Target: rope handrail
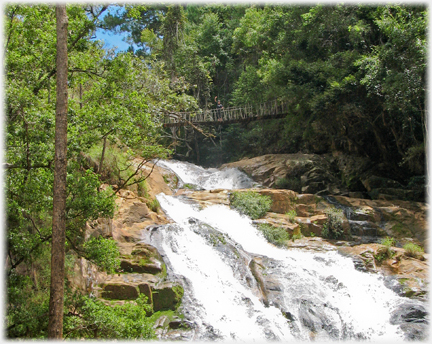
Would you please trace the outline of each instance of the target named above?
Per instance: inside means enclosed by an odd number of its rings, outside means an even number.
[[[186,125],[191,124],[219,124],[259,119],[269,118],[286,114],[287,110],[287,102],[280,99],[275,99],[264,103],[252,105],[251,104],[240,107],[230,107],[223,109],[208,109],[206,110],[200,109],[196,111],[184,112],[170,112],[166,111],[163,122],[165,127]]]

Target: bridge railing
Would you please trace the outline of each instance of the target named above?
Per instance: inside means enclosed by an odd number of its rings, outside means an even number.
[[[241,107],[230,107],[222,110],[218,109],[201,110],[193,112],[183,112],[171,113],[165,116],[164,120],[164,124],[178,124],[182,123],[187,124],[187,122],[195,123],[210,122],[218,122],[218,114],[222,119],[222,121],[230,121],[261,117],[267,116],[266,117],[287,113],[287,103],[279,99],[275,99],[258,105],[249,105]]]

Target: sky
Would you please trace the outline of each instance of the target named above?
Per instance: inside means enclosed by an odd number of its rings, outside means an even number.
[[[126,51],[130,45],[122,39],[128,35],[125,34],[116,34],[106,31],[99,29],[96,32],[96,39],[99,40],[103,40],[105,43],[104,48],[109,49],[115,47],[117,47],[116,52],[121,51]]]
[[[105,42],[104,49],[110,49],[117,46],[116,52],[122,51],[126,51],[130,45],[125,40],[128,34],[124,33],[114,33],[110,31],[106,31],[101,29],[96,29],[96,40],[102,40]],[[100,18],[103,19],[105,15],[110,12],[114,14],[119,8],[118,6],[109,6],[108,10],[102,14]]]

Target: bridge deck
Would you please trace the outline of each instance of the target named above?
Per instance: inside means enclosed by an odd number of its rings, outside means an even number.
[[[279,100],[274,100],[265,103],[253,106],[237,107],[232,107],[221,110],[216,109],[193,112],[188,112],[170,113],[165,116],[163,127],[178,127],[188,125],[221,125],[267,119],[284,117],[287,113],[288,107],[286,102]],[[223,120],[218,121],[218,117]]]

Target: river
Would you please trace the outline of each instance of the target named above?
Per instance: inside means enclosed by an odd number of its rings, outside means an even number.
[[[385,286],[381,275],[358,271],[349,257],[341,256],[333,247],[324,247],[319,251],[279,248],[268,243],[249,218],[224,205],[209,206],[203,209],[196,203],[184,196],[168,196],[160,193],[157,197],[163,211],[175,222],[159,228],[158,241],[154,243],[162,253],[171,277],[181,281],[185,290],[181,310],[190,327],[188,339],[201,341],[214,340],[250,342],[262,342],[267,340],[292,341],[322,341],[357,340],[395,342],[416,338],[416,331],[422,331],[426,322],[425,305],[420,301],[401,297]],[[244,174],[236,169],[220,170],[202,168],[189,163],[174,161],[162,161],[158,164],[171,170],[178,176],[181,187],[186,185],[205,190],[250,188],[255,184]],[[413,312],[423,312],[423,320],[409,318]]]

